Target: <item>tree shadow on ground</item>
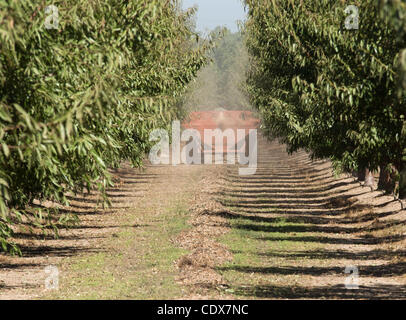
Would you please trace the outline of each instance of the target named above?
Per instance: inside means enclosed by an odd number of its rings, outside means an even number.
[[[364,227],[352,227],[330,226],[306,225],[301,224],[295,225],[286,225],[272,226],[253,224],[249,224],[237,223],[232,227],[243,230],[261,232],[284,233],[319,233],[340,234],[344,234],[359,233],[367,229]],[[385,222],[375,226],[368,227],[368,231],[376,231],[399,225],[404,225],[404,221],[399,220],[395,221]],[[279,222],[276,218],[274,222]]]
[[[69,257],[77,255],[80,253],[87,253],[85,254],[94,253],[98,253],[106,251],[101,248],[97,248],[85,246],[55,246],[49,245],[37,246],[21,245],[20,248],[23,253],[23,256],[27,258],[30,257],[41,257],[45,256],[54,257]]]
[[[311,259],[320,260],[335,259],[358,260],[371,260],[375,259],[386,260],[390,261],[394,258],[401,257],[406,257],[406,251],[404,250],[395,251],[385,250],[375,249],[377,250],[361,251],[354,252],[342,250],[333,251],[329,250],[317,251],[311,251],[291,252],[287,251],[267,252],[258,252],[254,254],[261,256],[272,258],[302,259]],[[237,250],[233,250],[232,253],[237,254],[243,253],[243,251]]]
[[[273,267],[258,267],[237,265],[218,267],[217,269],[222,272],[227,271],[231,271],[248,274],[262,274],[285,275],[306,275],[315,276],[332,275],[345,276],[345,270],[341,267],[318,267],[314,266],[310,267],[295,266]],[[359,273],[361,276],[380,277],[385,277],[402,276],[406,274],[406,262],[399,262],[397,263],[392,263],[376,265],[359,266]]]
[[[400,285],[387,285],[363,286],[359,286],[359,289],[348,289],[343,285],[324,286],[322,287],[285,287],[281,286],[265,285],[232,287],[234,294],[239,296],[260,298],[265,299],[372,299],[376,300],[385,299],[402,299],[406,298],[406,286]]]
[[[257,237],[256,240],[269,241],[280,241],[301,242],[305,243],[306,242],[329,244],[367,245],[374,245],[388,243],[393,243],[401,241],[406,239],[406,235],[392,235],[390,236],[377,237],[355,238],[343,238],[335,237],[313,236],[302,236],[282,237],[278,236],[272,237]]]

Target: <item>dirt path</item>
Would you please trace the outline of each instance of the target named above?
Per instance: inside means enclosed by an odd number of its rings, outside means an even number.
[[[71,207],[65,210],[77,212],[82,222],[76,228],[62,232],[59,239],[36,237],[21,235],[15,240],[23,247],[24,257],[16,257],[0,256],[0,299],[35,299],[39,298],[62,299],[178,299],[190,296],[188,285],[182,282],[182,264],[178,262],[191,251],[182,249],[188,247],[178,236],[192,228],[191,221],[190,208],[196,208],[197,203],[205,194],[202,190],[202,184],[209,193],[208,183],[219,178],[225,167],[207,166],[147,166],[144,172],[126,166],[115,173],[121,180],[117,187],[109,189],[109,194],[112,198],[113,207],[107,210],[97,209],[97,196],[71,197]],[[45,267],[56,266],[59,272],[59,290],[46,290],[45,281],[51,274],[46,274]]]
[[[401,205],[390,196],[383,196],[381,192],[371,192],[370,188],[363,187],[351,177],[343,176],[336,178],[332,176],[330,164],[326,162],[311,162],[305,153],[298,153],[288,157],[284,147],[275,142],[269,143],[261,140],[259,150],[259,167],[256,176],[239,177],[234,169],[229,169],[229,181],[220,198],[229,211],[232,230],[224,239],[234,256],[234,261],[218,269],[229,284],[228,292],[233,293],[238,297],[265,298],[406,298],[406,292],[406,230],[405,226],[406,212],[400,210]],[[358,289],[347,289],[345,268],[355,266],[359,272]]]
[[[406,232],[405,227],[406,213],[393,198],[363,187],[349,176],[333,177],[329,162],[311,162],[305,152],[288,156],[284,146],[261,139],[259,146],[259,166],[256,176],[238,176],[237,166],[148,166],[144,172],[125,166],[116,172],[122,182],[109,190],[114,207],[106,210],[97,208],[95,195],[84,197],[71,197],[72,205],[65,210],[79,213],[81,224],[73,229],[62,232],[59,239],[36,237],[19,234],[16,240],[21,244],[25,254],[23,258],[0,255],[0,299],[150,299],[329,298],[406,298]],[[57,266],[59,273],[59,290],[45,290],[46,266]],[[345,286],[346,277],[345,268],[349,266],[357,267],[359,274],[359,289],[348,290]]]

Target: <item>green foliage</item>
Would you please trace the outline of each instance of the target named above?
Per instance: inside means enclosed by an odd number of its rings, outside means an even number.
[[[198,110],[218,108],[235,109],[244,109],[248,107],[249,103],[243,88],[245,84],[248,61],[248,55],[240,33],[231,33],[227,28],[218,27],[211,32],[211,36],[216,46],[209,56],[212,63],[200,71],[197,79],[195,85],[190,87],[190,91],[186,103],[190,110]]]
[[[400,43],[404,43],[404,39],[406,36],[406,0],[381,0],[379,4],[381,11],[381,16],[396,30],[397,38]],[[399,93],[400,95],[404,95],[406,91],[406,49],[405,47],[399,52],[398,70],[400,74],[400,85],[401,89]]]
[[[303,148],[311,152],[314,157],[331,159],[344,170],[363,168],[375,169],[382,165],[393,164],[400,170],[403,165],[403,153],[406,145],[405,108],[405,96],[398,94],[397,88],[403,76],[399,69],[401,50],[406,47],[406,38],[399,35],[399,29],[404,30],[404,1],[390,1],[384,7],[400,18],[401,23],[395,23],[382,12],[383,8],[372,0],[354,1],[360,12],[359,30],[347,30],[344,25],[348,14],[344,12],[348,4],[342,1],[314,0],[286,0],[260,1],[246,0],[249,9],[248,20],[246,24],[248,46],[252,61],[252,68],[248,81],[249,92],[253,103],[263,115],[266,133],[279,137],[287,144],[291,152]]]
[[[169,126],[172,120],[181,116],[179,101],[186,87],[206,61],[207,44],[193,45],[195,35],[188,25],[193,11],[183,12],[179,10],[177,1],[152,0],[147,2],[139,0],[126,1],[112,0],[78,1],[0,0],[0,212],[2,217],[0,222],[0,239],[4,250],[11,232],[10,226],[18,221],[21,216],[32,218],[38,214],[29,205],[35,200],[48,200],[67,205],[66,192],[81,192],[95,188],[102,192],[112,181],[106,169],[119,166],[122,160],[129,160],[135,165],[141,165],[143,156],[150,149],[149,134],[154,128]],[[59,29],[46,29],[44,24],[49,13],[45,13],[46,5],[54,4],[59,10]]]

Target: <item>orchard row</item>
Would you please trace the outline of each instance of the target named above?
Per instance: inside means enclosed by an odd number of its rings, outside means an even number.
[[[351,4],[357,8],[357,27],[350,30],[346,26],[348,19],[348,1],[312,0],[245,0],[249,10],[246,25],[247,44],[251,55],[252,66],[247,85],[251,100],[263,117],[265,130],[269,135],[277,137],[286,144],[291,152],[301,149],[307,150],[316,158],[330,158],[338,170],[349,172],[358,172],[359,178],[369,184],[373,182],[373,172],[380,171],[379,187],[406,199],[406,0],[354,0]]]
[[[48,200],[63,204],[69,203],[64,196],[69,192],[97,189],[103,194],[106,187],[112,183],[108,168],[116,167],[125,159],[138,166],[154,142],[149,142],[149,133],[156,128],[167,128],[174,119],[181,118],[181,97],[186,87],[206,61],[206,51],[211,44],[199,42],[191,27],[191,12],[182,12],[177,1],[167,0],[132,1],[112,0],[78,1],[11,0],[0,2],[0,232],[0,240],[3,250],[18,252],[18,248],[8,241],[16,224],[55,229],[68,222],[68,217],[58,214],[57,210],[45,210],[32,205],[34,200]]]

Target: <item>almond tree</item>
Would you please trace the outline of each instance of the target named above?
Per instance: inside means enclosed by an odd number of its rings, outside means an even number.
[[[399,42],[404,44],[404,40],[406,36],[406,0],[381,0],[379,4],[383,18],[394,27],[397,33]],[[399,89],[398,93],[400,97],[404,97],[406,93],[406,47],[403,47],[399,54],[397,65],[397,70],[399,74]],[[399,194],[402,199],[406,199],[406,167],[403,163],[403,167],[400,173],[401,176],[399,188]],[[406,123],[404,121],[402,134],[406,135]],[[406,162],[406,145],[403,154],[403,161]]]
[[[380,13],[375,1],[354,1],[359,13],[359,25],[357,29],[348,28],[348,16],[347,5],[340,1],[315,0],[307,1],[296,0],[286,1],[247,1],[249,11],[247,24],[247,42],[252,58],[252,69],[248,84],[253,103],[262,113],[267,133],[278,137],[287,144],[290,152],[303,148],[317,158],[330,158],[336,167],[347,171],[363,169],[373,170],[394,166],[400,173],[404,164],[402,154],[406,141],[404,131],[405,99],[397,94],[396,86],[399,80],[399,74],[396,67],[400,49],[405,47],[405,39],[398,39],[396,30]]]
[[[77,193],[96,188],[103,193],[105,188],[112,183],[107,168],[116,167],[124,160],[129,160],[136,166],[140,165],[145,154],[151,146],[148,140],[151,130],[158,127],[168,127],[172,120],[181,116],[180,99],[186,87],[206,61],[207,44],[196,46],[195,36],[189,22],[192,12],[180,12],[177,0],[128,1],[113,0],[77,1],[9,0],[0,3],[0,241],[4,250],[19,251],[7,240],[14,224],[20,222],[42,225],[46,228],[56,227],[66,222],[66,217],[50,211],[45,214],[31,205],[34,199],[54,201],[63,204],[69,204],[65,195],[69,192]]]

